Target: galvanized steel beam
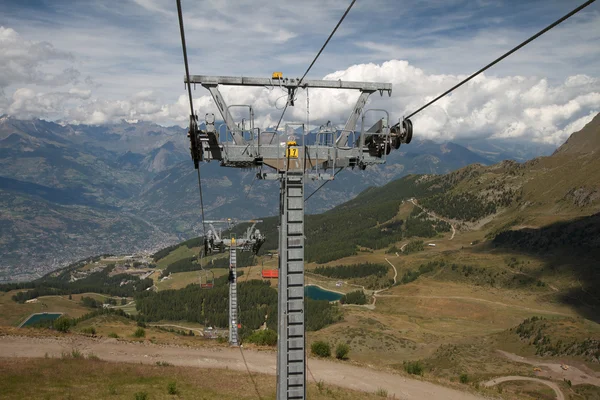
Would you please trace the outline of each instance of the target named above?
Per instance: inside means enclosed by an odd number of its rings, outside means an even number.
[[[195,84],[200,84],[207,87],[210,85],[224,85],[243,86],[266,87],[281,86],[287,88],[319,88],[342,89],[350,89],[373,92],[376,91],[386,92],[391,96],[392,87],[391,83],[366,82],[322,80],[305,80],[300,83],[300,80],[296,78],[286,78],[280,79],[245,77],[217,76],[192,75],[189,82]],[[187,83],[187,78],[184,77],[184,82]]]

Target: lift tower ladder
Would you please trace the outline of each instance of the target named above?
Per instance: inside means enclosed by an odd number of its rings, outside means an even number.
[[[304,305],[304,183],[306,178],[314,180],[333,180],[335,169],[347,167],[364,169],[368,166],[385,163],[387,155],[393,149],[398,149],[402,143],[409,143],[412,137],[412,125],[409,120],[401,120],[393,126],[389,127],[389,114],[384,110],[364,110],[368,97],[375,92],[391,94],[392,87],[390,83],[287,79],[282,77],[258,78],[192,75],[189,79],[184,78],[186,83],[200,84],[210,91],[225,124],[216,128],[214,114],[206,114],[205,129],[199,129],[196,116],[191,116],[189,133],[192,158],[197,169],[200,161],[219,161],[221,166],[243,168],[266,165],[276,171],[272,173],[258,173],[257,178],[279,180],[281,185],[280,198],[279,253],[277,387],[277,399],[306,400],[305,312]],[[314,144],[305,145],[304,139],[309,129],[303,124],[293,124],[302,128],[302,143],[297,143],[295,136],[284,136],[277,132],[262,132],[254,127],[254,113],[252,105],[227,105],[218,88],[219,85],[265,87],[280,86],[288,91],[289,99],[293,99],[296,90],[309,88],[359,90],[360,95],[343,129],[339,130],[329,125],[322,127],[316,135],[327,140],[316,140]],[[230,107],[242,107],[249,111],[248,129],[246,123],[236,124]],[[366,114],[372,111],[385,115],[367,130],[364,125]],[[358,120],[362,120],[358,138],[356,132]],[[291,124],[285,126],[286,133]]]
[[[237,266],[236,262],[237,258],[237,247],[235,238],[232,237],[229,249],[230,255],[229,296],[229,342],[231,346],[239,346],[238,337],[238,311],[237,288]]]
[[[278,321],[278,340],[277,399],[302,399],[306,398],[305,387],[305,368],[306,362],[305,353],[304,284],[304,171],[295,169],[285,171],[281,183],[281,213],[280,217],[279,294]]]

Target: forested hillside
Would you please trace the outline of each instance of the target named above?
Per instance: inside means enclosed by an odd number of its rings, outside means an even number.
[[[325,213],[317,215],[307,215],[305,229],[307,239],[306,243],[305,260],[323,263],[351,255],[356,254],[358,245],[373,249],[382,249],[402,239],[415,236],[430,237],[450,230],[450,226],[442,221],[431,218],[416,208],[406,219],[394,219],[402,202],[410,198],[434,194],[443,191],[446,186],[439,185],[437,181],[426,176],[408,176],[379,188],[369,188],[353,199]],[[262,223],[257,226],[267,237],[260,254],[277,248],[278,241],[277,226],[280,220],[276,217],[264,218]],[[240,235],[247,228],[247,224],[241,224],[232,230]]]
[[[147,292],[136,297],[136,308],[146,321],[175,320],[194,322],[222,327],[228,327],[228,307],[229,289],[226,278],[216,283],[214,288],[209,290],[203,290],[197,285],[190,285],[183,289],[161,291],[157,293]],[[253,280],[238,282],[238,302],[240,306],[241,324],[251,329],[257,329],[266,321],[268,326],[272,329],[276,329],[276,315],[277,291],[271,287],[269,282]]]
[[[571,318],[567,318],[551,320],[534,316],[525,320],[515,328],[510,330],[512,334],[517,336],[519,340],[527,345],[535,348],[535,354],[541,356],[579,356],[583,358],[587,361],[594,362],[600,359],[600,338],[591,336],[586,332],[590,323],[586,321],[578,320]]]
[[[138,319],[148,322],[166,320],[172,320],[194,322],[224,328],[228,327],[228,291],[227,276],[215,280],[215,288],[208,290],[203,290],[197,284],[192,284],[183,289],[140,293],[136,298],[136,307],[139,312]],[[239,280],[238,285],[238,302],[240,309],[241,336],[245,337],[264,324],[270,329],[277,330],[277,291],[272,287],[270,281],[250,280]],[[316,300],[306,299],[306,326],[308,331],[320,329],[339,320],[341,315],[336,305],[324,300]]]

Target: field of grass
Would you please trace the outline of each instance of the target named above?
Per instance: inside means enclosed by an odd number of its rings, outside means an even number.
[[[205,273],[200,271],[191,271],[187,272],[174,273],[170,275],[172,277],[161,282],[160,281],[156,283],[157,290],[179,289],[183,288],[192,283],[197,284],[199,283],[199,278],[202,273],[203,277],[203,283],[205,280]],[[227,269],[222,268],[212,270],[215,279],[227,273]],[[213,275],[209,273],[209,278]]]
[[[138,312],[136,308],[135,301],[131,301],[131,299],[126,300],[128,301],[126,305],[119,305],[112,307],[114,308],[123,310],[126,313],[134,316],[138,314]]]
[[[577,317],[577,313],[569,307],[562,304],[545,301],[540,293],[528,290],[491,288],[457,282],[439,281],[431,277],[420,277],[417,281],[404,285],[396,286],[377,295],[375,310],[358,307],[345,307],[343,321],[316,332],[309,333],[309,341],[322,340],[348,343],[352,349],[350,357],[358,362],[373,363],[376,359],[378,364],[395,368],[407,360],[430,359],[430,367],[435,370],[434,375],[447,378],[458,377],[459,371],[442,372],[446,367],[447,355],[436,354],[441,345],[456,344],[458,353],[452,355],[452,364],[460,357],[465,358],[464,365],[470,365],[472,370],[486,376],[501,372],[512,373],[530,373],[530,368],[511,363],[494,353],[496,348],[502,347],[494,336],[516,326],[525,319],[535,315],[551,318]],[[590,321],[585,323],[593,326],[586,328],[587,335],[593,334],[600,326]],[[471,342],[473,346],[463,345]]]
[[[179,398],[209,400],[218,399],[275,399],[275,377],[254,373],[250,376],[238,371],[135,364],[113,363],[90,359],[22,359],[0,358],[0,391],[3,399],[78,399],[82,398],[97,399],[136,399],[136,393],[146,392],[148,399],[170,399]],[[325,385],[319,389],[315,383],[309,383],[308,388],[308,398],[317,400],[334,399],[382,399],[377,395],[353,391]],[[168,385],[174,381],[177,394],[169,394]]]
[[[329,342],[334,348],[337,343],[347,343],[351,348],[349,356],[351,360],[383,367],[392,365],[407,359],[416,359],[424,357],[429,351],[426,346],[413,340],[404,332],[398,331],[397,326],[402,325],[406,328],[406,324],[394,318],[388,318],[364,309],[354,308],[350,310],[345,308],[344,321],[315,332],[309,332],[307,343],[311,343],[318,340]]]
[[[319,266],[325,266],[348,265],[364,263],[370,262],[368,263],[388,264],[384,259],[390,257],[390,255],[386,255],[383,250],[378,250],[371,252],[360,252],[356,255],[351,256],[342,258],[337,260],[322,264],[318,264],[314,262],[306,264],[305,268],[309,271],[314,269]],[[393,271],[392,274],[393,277]]]
[[[571,391],[575,393],[570,393],[570,398],[573,400],[593,400],[600,399],[600,388],[595,386],[585,384],[587,385],[578,385],[573,387]]]
[[[181,259],[199,255],[200,247],[189,248],[186,246],[180,246],[174,250],[165,257],[157,261],[157,267],[161,269],[165,268],[170,264]]]
[[[145,329],[145,337],[141,338],[136,338],[133,334],[138,328],[137,322],[128,319],[113,315],[101,315],[79,323],[73,330],[76,332],[84,332],[85,328],[94,327],[98,336],[107,337],[117,335],[119,339],[138,341],[150,340],[156,343],[166,343],[178,345],[196,347],[201,346],[203,347],[216,345],[215,341],[206,340],[199,336],[183,336],[166,330],[171,329],[184,330],[173,326],[166,326],[162,329],[148,325]],[[196,329],[200,327],[198,324],[183,322],[163,321],[155,324],[173,324]]]
[[[471,245],[472,241],[484,241],[484,232],[458,232],[453,240],[449,240],[451,233],[431,240],[437,245],[410,255],[385,254],[385,250],[366,252],[330,262],[324,265],[354,264],[366,262],[387,264],[386,258],[397,268],[399,280],[408,271],[430,262],[444,260],[447,265],[421,276],[411,283],[396,286],[378,294],[374,311],[361,307],[344,307],[344,321],[308,335],[309,341],[322,340],[348,343],[351,348],[351,358],[360,362],[381,364],[396,367],[406,360],[428,359],[435,376],[457,378],[458,371],[440,372],[445,363],[445,355],[436,354],[441,345],[456,344],[464,360],[464,365],[470,365],[474,373],[485,371],[493,376],[493,371],[529,373],[529,368],[512,364],[495,354],[491,345],[501,347],[494,336],[516,326],[525,319],[535,315],[550,318],[578,317],[577,310],[560,300],[557,293],[574,283],[559,274],[549,274],[542,270],[544,262],[532,256],[498,250],[490,250],[486,244]],[[339,288],[335,286],[336,279],[330,279],[309,273],[317,264],[306,264],[308,283],[315,283],[327,289],[345,292],[357,289],[347,284]],[[474,271],[466,276],[461,269],[463,265],[474,266]],[[599,325],[587,320],[593,326],[585,331],[589,336]],[[400,212],[408,213],[412,207],[405,204]],[[460,266],[453,271],[450,265],[454,263]],[[470,341],[478,346],[462,346]],[[537,285],[537,280],[542,280],[544,285]],[[405,241],[395,244],[399,248]],[[390,268],[390,278],[394,274]],[[567,331],[565,339],[571,335]]]
[[[14,302],[11,298],[17,291],[0,292],[0,325],[13,326],[17,326],[24,321],[26,317],[33,313],[48,312],[61,312],[66,314],[71,317],[78,317],[90,311],[77,302],[74,295],[73,300],[69,300],[67,296],[46,296],[40,297],[36,303],[31,303],[21,304]]]
[[[570,365],[579,365],[584,364],[591,370],[600,371],[600,367],[597,362],[590,362],[595,354],[600,355],[599,345],[588,342],[600,339],[600,325],[586,319],[573,317],[546,316],[534,322],[528,322],[520,325],[525,328],[531,327],[531,331],[526,332],[515,329],[507,330],[490,337],[494,344],[495,348],[532,358],[537,358],[541,361],[552,362],[559,360]],[[533,342],[538,334],[549,343],[539,347],[542,351],[538,354],[538,348]],[[557,353],[553,356],[549,349],[555,347]],[[576,352],[585,349],[584,354]]]

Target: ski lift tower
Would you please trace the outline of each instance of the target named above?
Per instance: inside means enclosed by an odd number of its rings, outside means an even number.
[[[304,297],[304,189],[305,179],[320,180],[332,180],[337,169],[348,167],[364,169],[368,166],[383,164],[391,149],[398,149],[402,143],[409,143],[412,137],[412,122],[404,118],[390,128],[388,112],[380,109],[364,110],[368,97],[375,92],[391,94],[392,85],[388,83],[285,79],[279,73],[274,73],[271,78],[260,78],[193,75],[183,80],[187,83],[200,85],[209,90],[224,121],[223,125],[216,129],[214,113],[205,114],[205,129],[199,129],[197,115],[191,115],[189,134],[192,158],[196,169],[201,161],[219,161],[222,166],[244,168],[263,166],[271,167],[272,172],[258,173],[258,179],[280,180],[279,279],[277,376],[277,399],[306,399],[306,375]],[[313,144],[305,144],[305,137],[309,128],[303,123],[287,123],[284,132],[264,131],[254,127],[254,111],[252,105],[227,105],[219,90],[220,86],[271,87],[278,86],[288,91],[289,106],[293,106],[293,100],[298,89],[312,88],[359,91],[360,95],[343,129],[338,130],[329,125],[321,127]],[[247,114],[241,122],[236,124],[230,110],[234,107],[243,109]],[[380,118],[370,129],[365,129],[365,115],[377,112]],[[356,127],[360,118],[361,125],[357,138]],[[295,134],[299,129],[302,133],[299,141]]]
[[[242,251],[251,251],[256,254],[264,242],[265,238],[258,229],[255,229],[256,223],[262,222],[262,220],[251,220],[245,221],[226,219],[227,220],[205,221],[212,228],[208,231],[204,241],[204,254],[209,254],[216,250],[223,252],[225,247],[229,247],[229,307],[229,342],[231,346],[239,346],[238,333],[238,326],[239,322],[238,313],[237,288],[237,250],[238,246]],[[222,230],[216,230],[214,224],[227,224],[227,228],[231,228],[238,223],[253,223],[247,229],[244,237],[236,239],[233,234],[228,238],[222,238]]]

